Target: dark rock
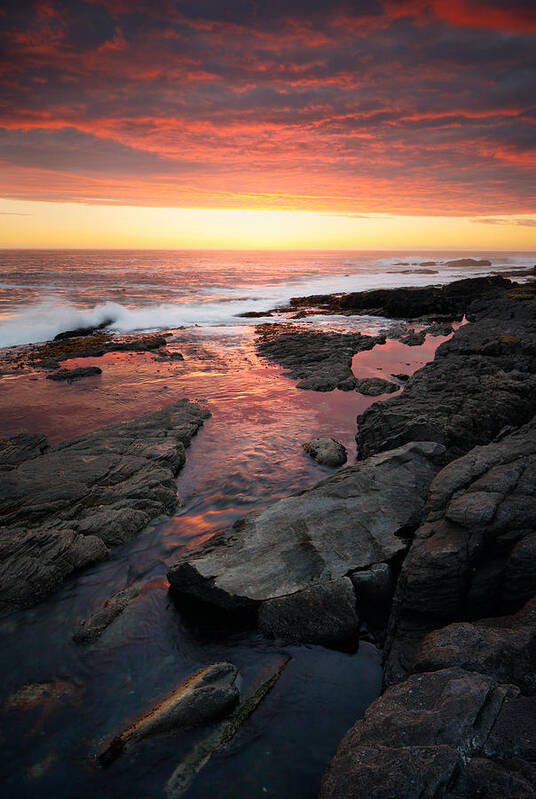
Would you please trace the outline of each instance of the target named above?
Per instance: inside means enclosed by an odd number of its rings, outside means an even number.
[[[105,545],[123,542],[144,528],[153,517],[173,511],[177,498],[176,476],[186,460],[185,449],[209,413],[197,404],[182,400],[156,412],[144,415],[122,424],[112,425],[47,448],[44,437],[32,440],[16,437],[0,442],[0,471],[4,470],[0,488],[0,524],[12,528],[4,533],[4,555],[0,559],[0,606],[5,607],[18,603],[14,597],[19,594],[29,605],[57,587],[56,575],[70,573],[73,569],[63,564],[72,556],[63,554],[74,547],[78,569],[80,559],[90,562],[107,551]],[[90,553],[80,555],[86,538]],[[36,551],[39,558],[39,568],[27,566],[37,558]],[[22,452],[28,453],[28,459],[19,460]],[[29,562],[23,557],[27,547]],[[8,546],[12,534],[14,547]]]
[[[110,765],[124,749],[128,745],[147,737],[201,724],[223,717],[232,711],[239,699],[239,692],[236,683],[238,673],[236,667],[230,663],[217,663],[203,669],[187,680],[150,710],[145,712],[125,730],[113,738],[99,756],[99,760],[103,766]]]
[[[272,317],[272,311],[250,311],[239,314],[237,314],[237,317],[246,318],[255,318]]]
[[[421,267],[427,267],[436,266],[437,264],[437,262],[433,261],[424,261],[426,262],[422,262],[418,265]]]
[[[94,334],[96,332],[102,330],[112,324],[114,320],[112,319],[108,319],[97,325],[82,327],[62,332],[58,334],[54,337],[54,341],[60,341],[72,338],[80,337]]]
[[[359,799],[367,795],[376,799],[402,799],[447,796],[448,790],[463,771],[470,759],[485,749],[506,700],[516,695],[516,688],[501,684],[487,676],[458,669],[445,669],[440,671],[410,676],[404,683],[391,687],[367,709],[364,719],[356,723],[343,739],[323,779],[320,799]]]
[[[288,598],[313,587],[336,581],[354,571],[391,559],[405,550],[407,544],[400,535],[418,525],[430,481],[441,460],[442,448],[414,442],[408,446],[344,469],[308,490],[280,501],[262,511],[250,514],[230,528],[216,534],[198,549],[181,558],[167,573],[174,595],[193,597],[228,610],[253,610],[261,603],[283,597]]]
[[[6,610],[13,607],[23,607],[35,604],[59,588],[65,579],[81,569],[108,557],[108,549],[102,540],[96,536],[79,534],[71,529],[60,529],[29,530],[0,527],[0,610]]]
[[[506,426],[523,424],[536,413],[536,292],[532,300],[520,301],[509,295],[490,301],[475,303],[471,324],[462,326],[452,337],[438,348],[434,361],[415,373],[411,381],[400,396],[372,405],[358,419],[359,452],[362,457],[415,440],[434,440],[446,446],[448,459],[458,457],[477,445],[489,443]]]
[[[258,622],[260,631],[269,637],[283,639],[290,642],[302,642],[314,644],[320,644],[334,648],[357,649],[359,624],[356,612],[356,602],[352,584],[348,578],[342,577],[337,580],[315,584],[296,593],[264,601],[259,610]]]
[[[400,342],[408,346],[419,346],[424,344],[425,339],[427,330],[423,330],[417,333],[411,328],[406,335],[400,338]]]
[[[356,596],[359,615],[376,625],[384,623],[388,616],[391,606],[395,586],[391,566],[387,563],[374,564],[369,568],[351,573],[350,576]]]
[[[264,357],[281,365],[287,370],[285,374],[298,382],[297,388],[321,391],[330,391],[336,388],[351,390],[358,384],[352,372],[352,358],[355,353],[365,350],[369,350],[386,340],[382,337],[372,337],[356,333],[339,333],[304,330],[288,324],[268,324],[257,327],[258,337],[256,343],[257,350]]]
[[[529,601],[525,607],[515,615],[484,619],[478,621],[453,623],[429,634],[425,637],[415,659],[414,666],[415,671],[431,671],[454,666],[487,674],[502,682],[515,683],[524,694],[532,695],[536,694],[536,598]]]
[[[390,381],[380,378],[373,377],[369,378],[357,379],[355,389],[359,393],[369,396],[377,396],[386,393],[393,393],[401,389],[398,385]]]
[[[303,444],[303,449],[316,461],[321,464],[336,467],[342,466],[347,460],[347,452],[345,447],[339,442],[331,438],[315,438]]]
[[[150,352],[166,345],[166,338],[161,335],[150,334],[146,335],[116,336],[106,333],[97,333],[96,335],[92,335],[69,338],[37,345],[33,348],[28,357],[30,362],[38,366],[51,360],[55,363],[71,358],[98,357],[111,352]]]
[[[536,561],[534,557],[536,516],[536,419],[515,433],[485,447],[478,447],[444,468],[432,482],[424,523],[418,530],[402,568],[397,587],[386,650],[385,679],[387,683],[404,678],[425,634],[453,620],[460,621],[513,612],[536,593]]]
[[[37,457],[45,452],[48,447],[47,437],[39,433],[20,433],[10,438],[4,439],[0,439],[0,472],[17,467],[21,463],[32,458]]]
[[[460,280],[441,286],[414,287],[390,289],[378,289],[369,291],[341,294],[318,295],[292,298],[290,303],[294,308],[318,306],[334,313],[349,311],[358,314],[371,314],[391,318],[414,319],[429,315],[441,315],[450,318],[461,318],[475,299],[499,295],[514,284],[500,276],[490,276]]]
[[[453,332],[453,328],[451,324],[447,322],[447,323],[436,322],[431,324],[426,328],[425,333],[434,337],[443,336],[450,336]]]
[[[92,366],[94,367],[82,367],[71,369],[61,369],[46,376],[47,379],[57,381],[65,381],[72,382],[85,377],[94,376],[102,374],[102,370],[98,367]]]
[[[140,592],[139,586],[134,585],[127,588],[104,600],[90,616],[82,620],[73,634],[73,640],[77,643],[90,643],[96,641],[104,631],[123,611],[127,607],[131,600],[138,596]]]
[[[393,374],[392,376],[399,380],[406,382],[410,379],[410,375],[403,373],[399,373],[397,374]]]
[[[491,266],[492,262],[486,259],[461,258],[463,259],[450,260],[446,262],[446,266],[466,266],[470,267],[475,266]]]

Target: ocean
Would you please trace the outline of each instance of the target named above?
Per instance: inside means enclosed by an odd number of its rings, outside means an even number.
[[[111,329],[123,333],[135,331],[163,329],[185,325],[211,326],[213,334],[226,334],[225,328],[254,324],[236,315],[249,311],[261,311],[287,304],[291,296],[401,286],[418,286],[443,283],[466,277],[530,267],[535,263],[536,253],[441,251],[198,251],[94,250],[2,250],[0,254],[0,347],[46,340],[65,330],[112,320]],[[466,267],[447,266],[446,262],[464,257],[489,260],[492,266]]]

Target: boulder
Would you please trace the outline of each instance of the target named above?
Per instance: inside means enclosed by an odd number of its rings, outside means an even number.
[[[339,442],[332,438],[315,438],[303,444],[303,449],[317,462],[324,465],[336,467],[342,466],[347,460],[347,452],[345,447]]]
[[[258,617],[260,631],[268,637],[283,639],[287,641],[320,644],[334,648],[355,648],[358,640],[359,622],[356,612],[356,600],[351,581],[346,576],[335,580],[316,584],[290,595],[267,600],[261,604]]]
[[[147,737],[206,723],[222,717],[231,712],[239,700],[239,692],[236,683],[238,672],[232,663],[216,663],[201,670],[182,684],[148,711],[144,711],[134,722],[108,743],[99,755],[99,760],[102,766],[110,765],[128,745]]]
[[[364,719],[356,723],[343,739],[323,779],[320,799],[361,799],[364,795],[378,799],[407,799],[414,797],[448,796],[452,786],[462,778],[466,765],[495,741],[495,725],[501,720],[501,712],[506,701],[517,696],[515,687],[499,682],[488,676],[454,668],[411,676],[405,682],[390,688],[366,710]],[[498,737],[492,749],[501,756],[511,750],[503,735]]]
[[[390,381],[381,378],[374,377],[370,378],[357,379],[355,390],[359,393],[369,396],[377,396],[386,393],[392,393],[399,391],[400,387],[396,384]]]
[[[189,553],[170,568],[168,576],[172,592],[177,596],[192,597],[228,610],[243,611],[257,610],[263,602],[284,598],[284,603],[273,605],[274,613],[265,612],[271,618],[283,605],[289,619],[296,618],[295,636],[303,635],[302,620],[303,608],[310,605],[331,607],[330,593],[301,594],[304,590],[338,581],[356,570],[391,560],[407,548],[406,534],[419,524],[429,484],[441,461],[443,448],[425,443],[415,443],[343,469],[310,489],[281,500],[262,511],[249,514],[230,528],[217,533],[199,548]],[[290,615],[290,606],[296,602],[295,616]],[[290,636],[288,620],[286,634]]]

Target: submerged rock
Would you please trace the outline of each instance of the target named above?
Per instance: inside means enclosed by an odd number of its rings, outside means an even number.
[[[355,390],[359,393],[369,396],[377,396],[386,393],[393,393],[400,390],[401,387],[392,382],[381,378],[374,377],[370,378],[357,379]]]
[[[185,449],[209,413],[197,404],[182,400],[158,411],[48,447],[43,437],[16,436],[0,442],[0,524],[3,528],[0,540],[0,608],[33,604],[58,587],[63,579],[77,569],[106,556],[107,546],[125,541],[143,529],[153,517],[172,512],[177,502],[176,476],[186,460]]]
[[[196,598],[228,610],[257,610],[260,604],[269,600],[281,600],[272,613],[262,610],[263,618],[286,614],[285,634],[295,640],[305,640],[304,609],[309,602],[321,614],[323,602],[330,609],[330,584],[358,570],[393,558],[405,550],[407,544],[401,536],[419,525],[429,484],[440,465],[443,451],[440,446],[417,442],[344,469],[310,489],[284,499],[262,511],[250,514],[230,528],[216,534],[199,548],[179,560],[167,573],[171,589],[175,594]],[[316,618],[311,636],[318,643],[318,629],[322,628],[324,641],[331,642],[327,621]],[[347,615],[345,624],[355,625],[355,618]]]
[[[85,377],[94,376],[102,374],[102,369],[92,366],[94,367],[81,367],[73,369],[68,369],[64,368],[47,375],[46,379],[57,381],[66,381],[70,382],[78,380]]]
[[[126,588],[105,600],[98,606],[96,610],[85,619],[82,620],[73,634],[73,640],[77,643],[91,643],[98,639],[102,633],[123,611],[127,607],[131,600],[138,596],[140,592],[140,588],[137,584]]]
[[[316,461],[321,464],[335,467],[342,466],[347,460],[347,452],[345,447],[339,442],[332,438],[315,438],[303,444],[303,449]]]
[[[216,663],[201,670],[186,681],[112,740],[99,755],[101,765],[106,766],[115,760],[127,745],[144,738],[182,728],[200,725],[219,718],[231,712],[239,700],[239,692],[236,683],[238,672],[232,663]]]

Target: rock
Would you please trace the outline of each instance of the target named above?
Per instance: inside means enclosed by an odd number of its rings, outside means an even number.
[[[91,643],[97,640],[105,629],[119,616],[128,605],[130,601],[139,595],[140,591],[139,586],[135,585],[127,588],[119,592],[100,603],[96,610],[79,624],[72,637],[76,643]]]
[[[235,315],[238,317],[245,318],[255,318],[272,317],[272,311],[250,311]]]
[[[334,581],[319,583],[290,595],[267,600],[260,606],[258,620],[259,628],[262,633],[271,638],[280,638],[291,642],[321,644],[334,648],[347,648],[351,650],[357,648],[359,628],[359,622],[356,612],[356,601],[351,581],[346,576]]]
[[[357,379],[355,390],[359,393],[369,396],[377,396],[386,393],[394,393],[400,389],[400,387],[390,381],[380,378],[374,377],[370,378]]]
[[[488,676],[453,668],[411,676],[404,683],[391,687],[367,709],[364,719],[356,723],[343,739],[323,779],[320,799],[361,799],[364,795],[377,799],[408,799],[414,797],[448,796],[451,785],[459,779],[471,758],[484,750],[499,719],[505,701],[517,693],[513,686],[499,683]]]
[[[0,610],[33,605],[59,588],[65,579],[81,569],[106,558],[109,550],[99,537],[81,535],[70,529],[23,530],[0,527]]]
[[[91,335],[98,331],[102,330],[112,324],[114,320],[110,318],[97,325],[82,327],[65,331],[58,334],[54,337],[54,341],[60,341],[72,338]]]
[[[56,363],[67,359],[87,357],[98,357],[110,352],[150,352],[166,345],[166,340],[165,336],[152,334],[146,335],[116,336],[106,333],[98,333],[94,335],[86,335],[75,337],[66,337],[42,344],[34,345],[28,357],[31,363],[40,366],[51,360]]]
[[[436,266],[437,264],[437,262],[433,261],[424,261],[426,262],[422,262],[418,265],[421,267],[429,267]]]
[[[492,262],[486,259],[461,258],[463,259],[450,260],[446,262],[446,266],[466,266],[470,267],[475,266],[491,266]]]
[[[171,589],[176,596],[186,595],[234,611],[254,611],[263,602],[284,597],[289,615],[293,595],[297,605],[297,619],[309,595],[300,598],[299,592],[339,580],[355,570],[390,560],[405,550],[407,543],[400,537],[419,524],[429,484],[441,461],[442,448],[424,443],[414,443],[408,446],[344,469],[310,489],[284,499],[262,511],[250,514],[230,528],[217,533],[200,547],[179,560],[167,573]]]
[[[426,334],[434,337],[443,336],[450,336],[453,332],[453,326],[449,323],[445,323],[435,322],[426,327]]]
[[[406,382],[410,379],[410,375],[409,375],[405,373],[399,373],[397,374],[393,374],[392,376],[401,381]]]
[[[475,299],[497,296],[515,284],[500,276],[488,276],[490,277],[470,278],[453,282],[442,286],[406,287],[391,289],[378,289],[361,292],[343,293],[291,298],[291,304],[294,308],[303,307],[319,307],[326,311],[333,313],[350,312],[356,314],[375,315],[393,319],[415,319],[431,315],[460,319]]]
[[[532,299],[519,301],[506,294],[494,299],[472,304],[472,322],[459,328],[449,340],[440,345],[433,362],[416,372],[402,394],[384,402],[372,404],[358,419],[359,456],[363,457],[416,440],[433,440],[446,446],[449,460],[464,454],[475,446],[489,443],[508,425],[518,426],[528,421],[536,412],[536,291]]]
[[[18,604],[31,604],[57,588],[63,578],[78,568],[105,556],[107,545],[123,542],[144,528],[153,517],[172,512],[177,502],[176,476],[185,462],[185,449],[209,413],[197,404],[182,400],[155,412],[48,447],[44,437],[32,438],[17,436],[0,441],[0,525],[4,526],[0,559],[0,607],[4,608]]]
[[[102,374],[102,370],[98,367],[78,367],[80,368],[68,369],[64,368],[47,375],[46,379],[57,381],[65,381],[72,382],[85,377],[94,376]]]
[[[469,671],[481,672],[493,677],[498,681],[516,684],[525,695],[536,695],[536,598],[529,601],[524,608],[515,615],[484,619],[472,622],[461,622],[450,624],[427,635],[424,639],[415,659],[414,666],[415,671],[430,671],[457,666]]]
[[[419,346],[424,344],[425,339],[427,330],[423,330],[417,333],[411,328],[406,335],[400,338],[400,342],[408,346]]]
[[[356,596],[359,615],[374,625],[383,624],[386,620],[390,611],[395,585],[391,568],[388,563],[377,563],[366,569],[353,572],[350,576]]]
[[[7,711],[26,711],[41,708],[48,714],[58,709],[65,704],[76,704],[80,701],[83,690],[81,684],[75,681],[64,679],[54,679],[49,681],[34,683],[27,683],[17,690],[14,694],[10,695],[4,704],[3,709]]]
[[[146,737],[192,726],[197,726],[222,717],[231,712],[239,700],[239,693],[236,683],[238,673],[236,667],[230,663],[216,663],[201,670],[182,684],[149,711],[144,713],[131,725],[112,740],[99,755],[99,760],[102,766],[110,765],[128,745]]]
[[[315,438],[303,444],[303,449],[316,461],[321,464],[335,467],[342,466],[347,460],[347,453],[346,449],[343,445],[332,438]]]
[[[358,384],[352,372],[352,358],[355,353],[371,349],[377,344],[386,342],[384,337],[373,337],[355,333],[338,333],[307,330],[288,323],[286,324],[268,324],[257,327],[258,337],[256,341],[257,352],[265,358],[277,363],[286,369],[285,375],[297,381],[297,388],[319,391],[330,391],[336,388],[351,390]]]
[[[484,447],[476,447],[463,457],[449,464],[438,473],[431,485],[425,520],[417,531],[398,580],[386,647],[385,680],[387,684],[404,678],[426,634],[452,621],[470,621],[487,616],[509,613],[516,610],[536,593],[536,491],[536,418],[516,432]]]
[[[157,351],[156,358],[153,360],[170,361],[184,361],[184,357],[181,352],[176,351],[172,351],[161,349]]]

